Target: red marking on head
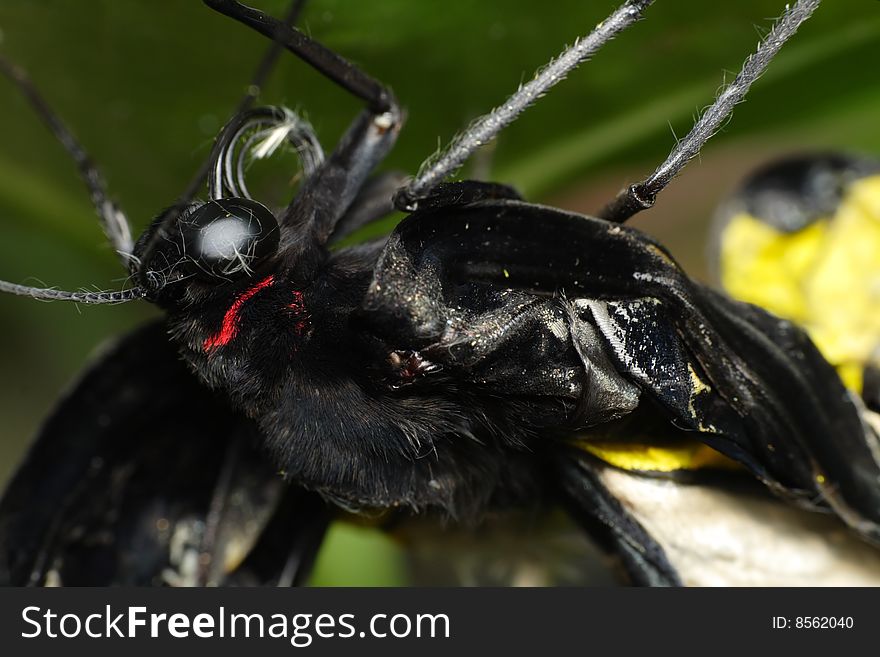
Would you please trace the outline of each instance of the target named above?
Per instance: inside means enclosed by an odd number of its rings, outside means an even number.
[[[274,276],[270,275],[239,295],[225,313],[219,331],[205,339],[203,343],[203,351],[207,353],[226,345],[236,337],[240,328],[240,314],[242,305],[263,289],[274,283]]]

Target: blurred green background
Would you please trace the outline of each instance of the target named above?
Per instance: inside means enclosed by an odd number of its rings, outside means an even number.
[[[0,50],[25,68],[103,168],[112,192],[140,231],[157,211],[174,200],[209,149],[213,137],[241,95],[266,44],[260,37],[203,7],[197,0],[4,0],[0,5]],[[643,21],[604,49],[503,134],[491,154],[490,177],[516,185],[528,198],[583,212],[595,211],[625,183],[645,174],[665,156],[677,135],[685,134],[698,110],[710,102],[725,76],[731,77],[783,7],[783,0],[746,0],[712,3],[699,0],[658,0]],[[558,0],[542,7],[533,1],[451,0],[310,0],[301,23],[309,32],[391,86],[408,111],[408,122],[386,167],[413,172],[421,161],[472,119],[499,102],[540,65],[611,11],[616,0]],[[826,0],[817,14],[787,46],[725,128],[636,224],[660,237],[693,275],[704,279],[707,225],[715,205],[756,163],[792,150],[831,148],[880,153],[880,3],[875,0]],[[0,279],[69,289],[118,287],[123,273],[103,240],[87,198],[69,160],[11,86],[0,79]],[[0,297],[0,481],[4,480],[55,398],[101,341],[143,321],[154,312],[144,304],[94,308]],[[286,55],[260,100],[286,104],[307,114],[328,150],[360,106],[301,63]],[[359,528],[339,527],[319,563],[316,583],[377,584],[406,581],[398,550],[385,538]],[[280,15],[286,0],[254,0],[262,8]]]

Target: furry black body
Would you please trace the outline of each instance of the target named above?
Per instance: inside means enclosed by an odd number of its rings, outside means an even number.
[[[329,254],[309,280],[289,278],[283,270],[242,308],[240,330],[229,344],[205,351],[205,341],[218,330],[224,313],[242,291],[229,290],[225,298],[190,302],[168,314],[172,338],[181,345],[184,358],[207,384],[226,393],[234,406],[257,421],[272,459],[289,480],[313,489],[349,508],[434,507],[455,516],[483,513],[490,502],[538,500],[540,476],[523,448],[532,439],[526,424],[519,426],[512,420],[527,416],[528,406],[506,419],[501,413],[513,411],[517,404],[500,398],[480,405],[478,396],[441,370],[402,384],[405,373],[392,363],[394,346],[369,333],[358,315],[379,251],[376,247],[361,247]],[[303,299],[294,311],[289,305],[295,294]]]
[[[590,441],[701,442],[740,465],[774,492],[808,508],[834,512],[865,539],[880,541],[880,448],[860,406],[802,330],[751,305],[735,302],[691,280],[662,246],[638,231],[614,222],[523,202],[510,187],[482,182],[436,183],[480,142],[484,127],[503,124],[504,107],[489,116],[413,184],[372,172],[396,141],[404,116],[390,91],[346,61],[285,23],[230,0],[206,0],[208,4],[285,46],[366,104],[326,160],[310,128],[284,108],[242,110],[223,128],[212,154],[208,201],[185,199],[157,217],[129,254],[138,293],[167,312],[166,322],[128,338],[86,377],[50,418],[0,503],[0,583],[292,584],[303,580],[335,511],[428,512],[476,525],[490,512],[560,506],[621,560],[635,583],[678,584],[682,581],[658,544],[603,486]],[[272,212],[246,192],[242,152],[253,150],[259,138],[292,143],[301,157],[304,181],[288,206]],[[606,215],[622,221],[653,198],[713,130],[701,121],[645,195],[632,185]],[[799,0],[746,67],[750,84],[778,48],[815,7],[815,0]],[[337,249],[337,241],[396,209],[409,213],[385,241]],[[637,18],[650,0],[630,0],[597,28],[599,46]],[[101,203],[102,218],[114,244],[129,245],[120,214]],[[713,108],[719,121],[748,87],[739,77]],[[97,302],[124,300],[124,294],[64,294],[64,298]],[[82,156],[84,178],[103,200],[102,182]],[[533,100],[527,84],[515,100],[519,112]],[[37,100],[57,135],[66,135],[53,115]],[[39,471],[60,454],[51,478]]]

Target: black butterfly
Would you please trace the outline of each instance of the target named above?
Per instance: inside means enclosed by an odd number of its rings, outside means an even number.
[[[308,123],[284,108],[243,105],[217,138],[206,172],[209,199],[194,200],[202,178],[133,244],[124,215],[109,201],[96,169],[17,67],[2,64],[78,162],[113,247],[125,257],[136,285],[120,292],[74,293],[0,283],[0,291],[96,304],[144,298],[164,309],[167,318],[132,334],[104,356],[50,417],[0,503],[0,581],[11,584],[293,584],[303,580],[335,512],[384,512],[388,522],[419,512],[474,525],[491,512],[560,505],[620,559],[636,584],[680,584],[682,579],[662,548],[605,487],[599,474],[607,447],[639,441],[692,448],[702,445],[743,467],[777,494],[805,507],[833,511],[867,540],[880,539],[880,490],[875,433],[863,422],[858,403],[801,329],[756,307],[736,302],[691,280],[659,243],[621,223],[652,204],[656,196],[721,124],[776,53],[819,3],[801,0],[785,12],[735,79],[652,176],[625,190],[596,219],[525,202],[507,185],[443,180],[567,72],[640,17],[651,0],[630,0],[491,113],[480,119],[411,179],[371,173],[396,141],[403,115],[390,90],[284,21],[229,0],[206,0],[206,4],[274,40],[364,102],[365,108],[326,158]],[[246,158],[268,152],[285,141],[299,153],[305,178],[290,205],[274,212],[250,196],[244,174]],[[338,249],[338,241],[396,209],[409,213],[387,239]]]

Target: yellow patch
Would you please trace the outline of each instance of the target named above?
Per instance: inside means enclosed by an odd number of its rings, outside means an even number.
[[[860,363],[843,363],[836,366],[838,373],[844,384],[850,390],[860,393],[863,387],[864,364]]]
[[[696,396],[704,392],[710,392],[712,387],[701,380],[689,362],[687,365],[692,384],[692,390],[693,388],[692,396]]]
[[[794,321],[803,322],[808,316],[805,296],[801,286],[809,271],[814,268],[828,229],[828,222],[824,220],[817,221],[803,230],[793,234],[784,233],[746,213],[734,216],[724,230],[721,243],[721,283],[733,297],[753,303]]]
[[[703,432],[712,433],[717,433],[717,429],[712,424],[705,425],[699,415],[694,405],[695,398],[702,393],[711,391],[711,387],[700,379],[690,363],[688,363],[688,369],[692,385],[692,390],[688,404],[688,410],[690,415],[698,424],[699,429]]]
[[[643,472],[668,473],[677,471],[713,468],[731,469],[740,468],[738,464],[705,445],[695,441],[680,441],[666,445],[654,445],[642,443],[626,443],[582,440],[575,443],[581,448],[612,466],[628,471]]]
[[[833,216],[821,219],[802,230],[791,234],[782,232],[747,214],[736,215],[727,225],[722,236],[720,261],[722,284],[732,296],[763,307],[772,312],[802,325],[826,358],[837,367],[843,381],[852,391],[861,392],[863,369],[880,343],[880,176],[871,176],[853,183]]]

